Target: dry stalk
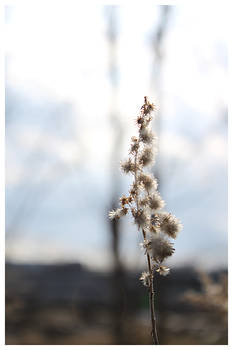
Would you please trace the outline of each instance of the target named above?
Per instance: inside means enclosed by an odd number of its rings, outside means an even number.
[[[151,173],[145,172],[145,168],[153,164],[155,156],[155,144],[156,138],[151,129],[150,124],[152,120],[152,113],[156,107],[148,101],[147,97],[144,97],[144,103],[137,118],[136,122],[138,126],[138,136],[131,138],[131,146],[129,152],[129,158],[120,164],[123,172],[134,176],[134,181],[130,188],[128,196],[123,195],[120,199],[121,207],[115,210],[112,210],[109,214],[110,219],[116,220],[130,212],[138,228],[139,232],[142,229],[143,241],[141,244],[145,251],[147,258],[148,271],[142,273],[140,279],[148,289],[149,295],[151,319],[152,332],[151,332],[154,344],[159,344],[156,326],[153,279],[155,270],[161,275],[166,276],[171,270],[167,267],[162,265],[163,261],[174,253],[173,243],[169,242],[169,238],[175,239],[182,226],[178,219],[170,213],[165,212],[161,212],[165,204],[157,190],[158,185],[157,181]]]

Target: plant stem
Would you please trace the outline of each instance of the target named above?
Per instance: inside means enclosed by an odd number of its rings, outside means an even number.
[[[154,297],[153,278],[153,272],[151,267],[151,263],[149,254],[147,252],[146,256],[147,255],[148,268],[150,275],[149,297],[150,303],[151,321],[152,326],[152,330],[151,334],[152,334],[153,341],[155,345],[159,345],[159,343],[156,325],[155,311],[154,304]],[[144,230],[144,229],[142,230],[143,234],[144,240],[146,239],[146,234]]]
[[[150,257],[148,253],[147,252],[148,271],[149,269],[150,277],[149,295],[150,307],[151,319],[152,329],[151,333],[152,335],[153,341],[155,345],[159,345],[158,336],[156,326],[155,312],[154,305],[154,297],[153,278],[153,273],[152,271]],[[135,179],[135,183],[137,186],[137,166],[136,168],[137,163],[138,149],[135,153],[135,170],[134,175]],[[139,207],[138,202],[138,193],[136,196],[136,202],[137,212]],[[145,229],[142,229],[144,240],[146,239],[146,234],[144,230]],[[148,194],[149,196],[149,191]]]
[[[135,171],[134,175],[135,179],[135,185],[137,185],[137,161],[138,149],[135,154]],[[138,210],[138,194],[137,192],[136,198],[136,202],[137,212]]]

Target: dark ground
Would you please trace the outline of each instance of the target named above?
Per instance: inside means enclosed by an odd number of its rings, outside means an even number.
[[[151,344],[150,325],[147,291],[138,279],[141,272],[130,273],[124,274],[124,284],[117,283],[111,274],[99,273],[87,270],[79,264],[57,265],[17,265],[6,263],[6,345],[41,345],[110,344]],[[173,270],[168,277],[156,276],[156,307],[160,344],[198,345],[217,344],[227,344],[227,325],[213,312],[196,308],[184,301],[183,293],[188,290],[201,291],[201,286],[197,274],[192,268]],[[220,271],[214,273],[215,280],[219,277]]]

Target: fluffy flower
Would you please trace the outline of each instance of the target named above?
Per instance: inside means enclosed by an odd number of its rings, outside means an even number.
[[[152,237],[151,246],[151,253],[152,257],[157,263],[161,263],[164,259],[172,255],[175,249],[173,247],[172,243],[171,243],[161,235],[157,235]]]
[[[165,266],[160,265],[158,269],[156,269],[156,273],[157,272],[161,275],[165,276],[169,274],[170,272],[170,268],[169,268]]]
[[[142,282],[144,286],[149,287],[150,285],[150,276],[149,272],[142,272],[140,279]]]
[[[152,214],[150,220],[150,224],[149,229],[152,234],[158,234],[160,231],[160,225],[159,216],[156,214]]]
[[[139,115],[137,118],[137,124],[141,126],[142,126],[145,120],[145,117],[143,115]]]
[[[145,254],[151,249],[151,240],[146,239],[143,241],[144,242],[139,244],[142,249],[144,250]]]
[[[160,232],[160,228],[155,226],[151,224],[150,223],[149,228],[150,233],[154,234],[158,234]]]
[[[152,147],[148,146],[144,148],[140,156],[140,161],[144,167],[145,166],[152,165],[154,161],[154,152]]]
[[[150,113],[155,110],[155,106],[154,104],[149,102],[146,96],[144,98],[144,106],[143,104],[142,108],[144,115],[146,115]]]
[[[148,197],[144,197],[139,200],[139,205],[143,207],[148,205],[149,202]]]
[[[123,172],[127,173],[134,172],[135,170],[135,164],[131,161],[133,160],[129,159],[126,161],[121,162],[121,168]]]
[[[151,225],[158,227],[160,227],[160,225],[159,214],[151,214],[151,218],[150,219]]]
[[[142,173],[141,172],[138,178],[138,181],[143,185],[146,191],[155,190],[157,189],[158,183],[157,185],[157,181],[153,176],[153,175]]]
[[[142,128],[140,131],[140,138],[142,142],[148,144],[152,144],[155,138],[155,134],[152,131],[147,128]]]
[[[178,219],[173,215],[169,213],[161,213],[160,215],[159,213],[160,221],[160,228],[164,233],[173,238],[177,238],[176,237],[178,233],[182,228],[182,225]]]
[[[130,191],[129,191],[131,196],[134,197],[136,197],[138,195],[138,191],[139,189],[137,184],[135,183],[134,182],[131,186]]]
[[[109,216],[110,220],[119,219],[121,219],[119,218],[127,214],[128,210],[128,208],[124,208],[126,207],[122,208],[119,208],[115,210],[113,210],[109,212]]]
[[[154,193],[149,197],[149,204],[150,208],[154,210],[158,210],[163,208],[165,204],[164,200],[163,200],[158,192]]]
[[[143,228],[147,227],[149,220],[149,218],[145,211],[143,209],[135,210],[136,209],[132,210],[132,213],[134,217],[135,221],[135,223],[139,226]]]
[[[138,151],[139,147],[139,142],[137,138],[136,137],[132,137],[131,139],[132,143],[131,144],[130,153],[133,154]]]

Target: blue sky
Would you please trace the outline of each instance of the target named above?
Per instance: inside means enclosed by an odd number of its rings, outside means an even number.
[[[106,27],[105,12],[101,5],[93,5],[92,12],[83,2],[68,7],[64,1],[57,6],[38,2],[32,5],[19,4],[7,9],[6,37],[6,84],[7,88],[6,159],[6,226],[14,228],[15,233],[7,242],[7,255],[9,259],[20,261],[41,261],[45,262],[78,260],[94,268],[108,268],[110,258],[107,213],[112,190],[111,173],[118,174],[119,162],[110,158],[115,131],[109,117],[111,105],[111,84],[109,78],[109,48],[106,39]],[[213,267],[227,263],[227,86],[226,11],[221,7],[201,7],[173,7],[163,46],[164,57],[161,74],[153,74],[153,49],[151,43],[160,13],[158,7],[151,3],[147,5],[121,6],[118,10],[119,29],[118,33],[117,54],[119,83],[117,93],[117,115],[124,129],[121,157],[127,156],[129,138],[135,131],[134,119],[143,101],[144,94],[161,104],[160,123],[159,169],[161,176],[161,192],[167,204],[166,208],[182,220],[184,228],[176,242],[176,253],[170,264],[180,265],[194,263],[199,266]],[[130,266],[142,264],[144,258],[138,247],[139,240],[135,227],[126,220],[122,225],[122,258]],[[126,191],[131,179],[120,177],[122,191]]]

